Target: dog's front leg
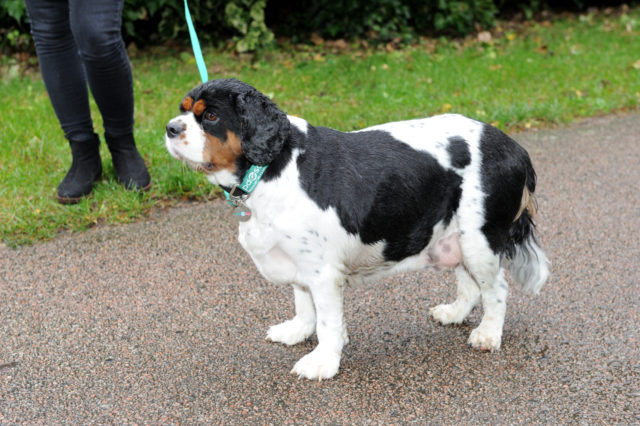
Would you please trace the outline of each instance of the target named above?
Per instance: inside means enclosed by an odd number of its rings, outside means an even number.
[[[319,380],[331,378],[338,372],[343,347],[348,341],[343,312],[343,296],[344,276],[336,271],[327,271],[321,273],[322,279],[314,279],[309,288],[312,295],[316,312],[316,331],[318,339],[318,346],[311,352],[299,360],[292,369],[292,374],[296,374],[300,377]]]
[[[307,289],[294,284],[295,316],[291,319],[277,325],[270,327],[267,334],[267,340],[288,345],[294,345],[303,341],[310,337],[315,330],[316,322],[316,316],[315,309],[311,292]]]

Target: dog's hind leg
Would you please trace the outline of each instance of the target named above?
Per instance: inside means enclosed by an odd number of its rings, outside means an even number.
[[[493,351],[500,349],[503,326],[506,310],[506,301],[508,290],[507,284],[504,278],[499,256],[490,249],[487,241],[482,234],[471,235],[467,233],[461,241],[465,267],[479,288],[483,307],[483,317],[478,327],[471,332],[468,342],[474,349]]]
[[[500,348],[505,315],[506,311],[506,301],[508,290],[507,284],[504,278],[502,269],[501,269],[492,284],[480,284],[482,297],[482,302],[484,313],[481,321],[478,327],[471,332],[468,342],[473,348],[488,351],[494,351]]]
[[[267,334],[267,340],[288,345],[294,345],[303,341],[310,337],[314,332],[316,325],[316,314],[312,296],[309,290],[294,284],[293,287],[294,292],[295,316],[291,319],[277,325],[270,327]]]
[[[429,312],[433,319],[443,324],[460,324],[469,314],[479,301],[480,297],[480,289],[474,280],[469,274],[463,265],[458,265],[455,270],[457,281],[457,296],[455,301],[450,304],[442,304],[430,309]]]

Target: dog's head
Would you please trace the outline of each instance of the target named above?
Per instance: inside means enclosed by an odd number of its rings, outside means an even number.
[[[213,183],[230,187],[242,178],[235,175],[242,162],[259,165],[267,165],[277,157],[290,134],[290,124],[285,114],[267,97],[248,84],[233,79],[211,80],[195,88],[186,95],[180,104],[181,114],[171,120],[166,127],[166,146],[170,154],[176,158],[184,161],[193,168],[207,174],[207,178]]]

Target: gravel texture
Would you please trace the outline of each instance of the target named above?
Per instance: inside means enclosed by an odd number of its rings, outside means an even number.
[[[291,348],[265,341],[267,327],[288,318],[293,312],[292,291],[264,281],[236,241],[235,225],[225,202],[189,205],[154,214],[150,220],[123,226],[101,227],[82,234],[60,236],[52,241],[18,249],[0,248],[0,423],[202,423],[342,423],[494,423],[574,423],[583,424],[640,423],[640,220],[640,114],[597,118],[566,128],[515,135],[531,154],[539,176],[538,196],[540,240],[553,263],[551,279],[537,298],[511,291],[501,352],[479,353],[467,348],[466,339],[481,317],[477,308],[462,326],[440,326],[428,318],[427,308],[453,298],[455,291],[451,272],[405,274],[346,291],[346,314],[351,343],[346,347],[339,374],[332,380],[314,383],[288,374],[295,361],[314,347],[316,338]]]

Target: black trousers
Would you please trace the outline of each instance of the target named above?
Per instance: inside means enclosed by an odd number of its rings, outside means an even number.
[[[89,104],[87,85],[89,86],[103,119],[105,133],[116,137],[132,134],[134,103],[131,68],[121,33],[123,0],[25,0],[43,79],[56,114],[66,138],[79,141],[90,139],[94,133]]]

